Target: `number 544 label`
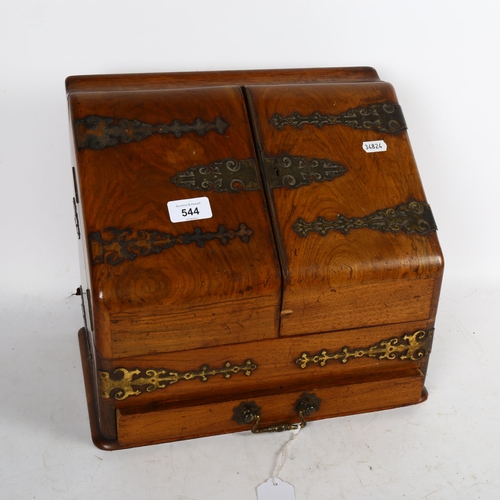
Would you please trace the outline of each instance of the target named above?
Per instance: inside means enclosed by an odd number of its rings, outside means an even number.
[[[174,223],[211,218],[212,214],[210,203],[208,197],[198,197],[200,198],[195,198],[171,201],[167,203],[167,206],[171,222]]]

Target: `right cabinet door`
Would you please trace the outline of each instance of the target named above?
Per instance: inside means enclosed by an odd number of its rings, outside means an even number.
[[[427,319],[433,317],[443,264],[436,232],[436,226],[424,193],[407,134],[405,121],[392,86],[385,82],[370,83],[255,86],[245,87],[282,266],[284,283],[280,335],[285,336],[325,332]]]

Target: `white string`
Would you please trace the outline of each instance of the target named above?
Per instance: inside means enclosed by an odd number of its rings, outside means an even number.
[[[294,433],[293,437],[287,442],[286,442],[281,451],[279,460],[275,471],[273,475],[273,483],[276,487],[277,484],[276,479],[281,470],[283,466],[285,461],[286,451],[289,445],[291,445],[294,440],[296,440],[302,427],[298,427],[297,429],[293,431]]]

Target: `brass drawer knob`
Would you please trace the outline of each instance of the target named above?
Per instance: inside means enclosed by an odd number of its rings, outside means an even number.
[[[265,427],[259,428],[261,418],[260,413],[261,408],[254,402],[243,402],[238,406],[233,409],[234,414],[232,419],[241,425],[254,423],[251,429],[251,433],[278,432],[296,430],[300,428],[304,428],[307,424],[305,417],[310,416],[320,409],[321,400],[316,395],[305,392],[295,403],[294,409],[301,421],[297,424],[283,423],[276,424]]]

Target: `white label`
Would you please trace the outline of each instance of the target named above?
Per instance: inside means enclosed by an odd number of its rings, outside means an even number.
[[[258,500],[295,500],[295,496],[294,487],[290,484],[282,481],[278,478],[270,478],[269,480],[257,487],[257,494]]]
[[[198,197],[200,198],[195,198],[171,201],[167,203],[167,206],[171,222],[174,223],[197,220],[211,218],[212,214],[210,203],[208,197]]]
[[[375,141],[369,141],[363,142],[363,149],[368,153],[382,152],[387,151],[387,144],[383,141],[385,140],[379,140]]]

